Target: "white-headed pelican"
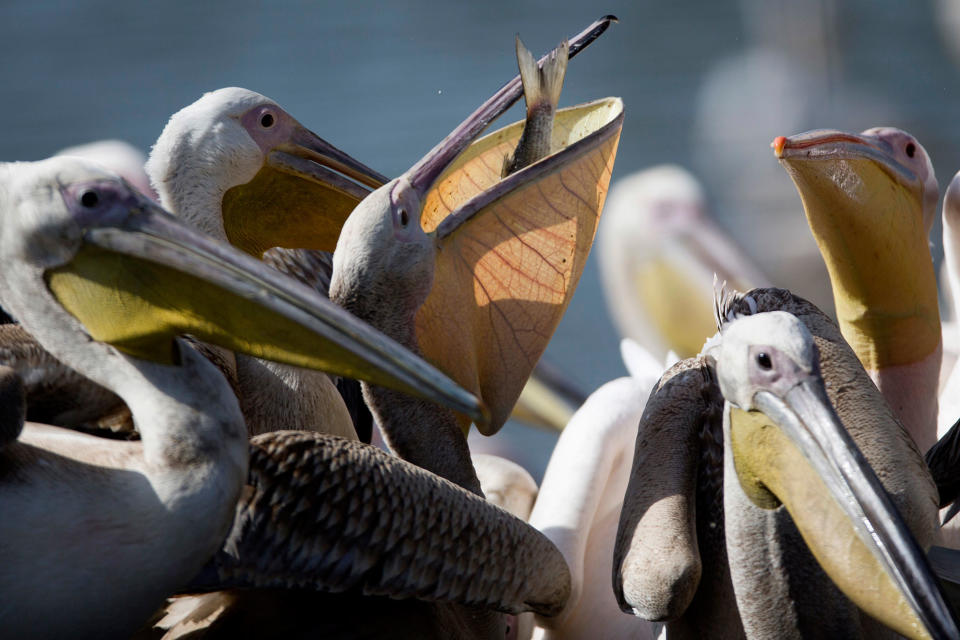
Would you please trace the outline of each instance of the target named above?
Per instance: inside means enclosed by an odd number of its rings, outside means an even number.
[[[725,328],[704,359],[684,360],[665,375],[648,403],[638,436],[634,468],[624,504],[616,548],[614,584],[622,607],[646,618],[666,620],[668,634],[695,637],[876,637],[883,632],[876,621],[910,637],[956,638],[958,631],[927,567],[921,549],[930,545],[936,533],[936,489],[915,445],[884,400],[835,326],[816,307],[784,290],[766,289],[729,297],[720,313]],[[719,391],[728,403],[720,412]]]
[[[0,166],[0,300],[54,357],[120,396],[130,409],[143,440],[135,443],[110,441],[44,425],[27,423],[15,442],[5,441],[0,455],[0,590],[4,593],[0,625],[9,636],[126,637],[169,593],[187,583],[218,548],[233,521],[235,503],[247,478],[248,450],[246,426],[232,390],[218,369],[175,336],[185,332],[230,349],[373,380],[447,402],[457,410],[480,416],[479,402],[421,360],[308,289],[234,249],[205,237],[174,219],[113,174],[72,157]],[[5,434],[13,422],[4,417]]]

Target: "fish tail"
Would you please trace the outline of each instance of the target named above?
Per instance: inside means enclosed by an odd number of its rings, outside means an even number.
[[[548,101],[555,112],[563,85],[569,54],[569,45],[565,39],[549,56],[540,72],[541,95],[543,101]]]
[[[536,60],[517,35],[516,40],[516,52],[528,113],[538,108],[548,107],[552,111],[556,110],[564,79],[569,55],[569,45],[565,39],[549,56],[545,61],[542,69],[538,67]]]
[[[542,69],[538,67],[537,61],[517,35],[516,40],[516,52],[527,109],[527,118],[515,151],[505,157],[500,177],[505,177],[549,155],[551,145],[553,122],[565,74],[569,53],[568,41],[563,41],[545,60]]]

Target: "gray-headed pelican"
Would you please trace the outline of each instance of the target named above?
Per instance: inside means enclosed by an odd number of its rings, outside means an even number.
[[[334,256],[330,298],[417,351],[481,397],[491,414],[476,425],[487,436],[501,428],[568,304],[587,257],[606,192],[622,122],[622,101],[613,97],[556,112],[551,155],[500,180],[504,158],[516,148],[523,124],[517,123],[474,142],[475,138],[522,93],[520,76],[515,78],[489,99],[411,169],[374,192],[355,209],[344,226]],[[470,421],[373,386],[365,386],[365,395],[391,447],[402,457],[474,491],[480,491],[464,437]],[[611,21],[608,16],[568,42],[571,57],[601,33]]]

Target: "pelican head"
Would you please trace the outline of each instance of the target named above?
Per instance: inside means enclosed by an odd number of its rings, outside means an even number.
[[[816,130],[788,137],[780,136],[771,143],[777,157],[787,169],[803,194],[801,183],[809,183],[813,188],[817,175],[835,185],[834,189],[861,207],[869,197],[879,198],[881,193],[871,194],[871,190],[891,182],[897,185],[898,198],[907,197],[918,203],[924,230],[929,233],[935,218],[939,189],[932,163],[926,151],[916,138],[907,132],[893,127],[875,127],[856,134],[830,130]],[[867,206],[867,212],[877,217],[878,212]],[[885,190],[881,196],[888,197]]]
[[[705,216],[706,202],[702,187],[696,178],[681,166],[665,164],[640,171],[617,181],[610,190],[601,232],[612,241],[614,235],[624,234],[623,244],[635,247],[641,247],[656,243],[658,238],[693,232]]]
[[[754,396],[762,390],[783,397],[797,383],[819,374],[813,339],[806,327],[791,314],[780,310],[743,318],[726,326],[717,353],[710,352],[715,360],[721,392],[730,403],[745,411],[755,410]],[[754,325],[760,325],[759,333],[750,333],[759,329]]]
[[[334,275],[331,281],[330,296],[359,317],[378,318],[380,326],[388,335],[412,337],[415,312],[425,300],[432,287],[434,274],[435,244],[433,234],[428,234],[421,225],[422,202],[426,193],[413,186],[406,174],[381,187],[360,203],[344,224],[333,259]],[[403,309],[405,314],[382,314],[383,309]],[[344,292],[363,292],[363,295],[352,295]],[[393,326],[382,326],[385,322]]]
[[[173,115],[154,146],[146,168],[162,203],[198,228],[259,258],[267,248],[279,247],[332,250],[344,219],[369,190],[385,183],[386,178],[319,138],[268,97],[246,89],[232,87],[211,92]],[[222,210],[222,219],[209,213]]]
[[[51,317],[135,357],[173,365],[178,360],[174,337],[186,333],[235,351],[297,366],[320,369],[402,390],[478,416],[482,414],[477,400],[428,364],[313,291],[236,249],[203,235],[174,218],[114,174],[77,158],[59,157],[35,163],[0,165],[0,301],[18,317],[42,328]]]
[[[768,509],[784,504],[815,557],[837,586],[855,603],[879,621],[910,637],[956,637],[956,625],[938,590],[921,549],[829,401],[819,369],[817,348],[811,335],[801,321],[790,313],[774,311],[738,318],[724,327],[720,344],[708,350],[708,358],[713,358],[721,391],[731,408],[724,424],[739,485],[756,506]]]

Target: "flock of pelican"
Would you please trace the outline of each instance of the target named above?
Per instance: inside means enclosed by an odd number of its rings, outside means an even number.
[[[697,181],[677,167],[663,167],[620,181],[606,198],[625,112],[618,97],[557,109],[566,65],[616,19],[607,15],[537,62],[517,39],[520,72],[407,171],[391,180],[319,138],[269,98],[239,87],[215,90],[170,117],[144,166],[150,181],[123,177],[72,150],[44,161],[0,164],[0,304],[10,320],[0,330],[0,637],[675,638],[960,637],[955,615],[938,582],[958,575],[956,520],[938,514],[957,497],[960,444],[956,323],[941,323],[929,239],[940,194],[931,162],[920,143],[904,131],[882,127],[857,134],[820,130],[773,140],[774,153],[791,177],[831,277],[837,322],[800,297],[771,285],[707,216]],[[573,414],[542,399],[550,381],[535,368],[575,289],[599,226],[600,258],[629,376],[600,387]],[[540,488],[525,471],[501,458],[471,455],[466,438],[472,424],[484,435],[496,434],[511,414],[537,416],[563,430]],[[946,265],[955,303],[960,299],[960,173],[943,201]],[[522,95],[528,118],[480,137]],[[374,420],[391,451],[370,445]]]

